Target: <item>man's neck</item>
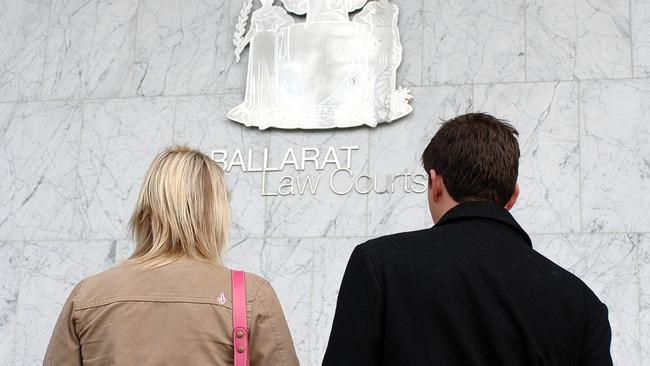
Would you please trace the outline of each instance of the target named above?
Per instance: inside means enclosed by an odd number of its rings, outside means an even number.
[[[434,224],[439,222],[442,217],[450,210],[455,207],[460,203],[458,202],[457,202],[452,199],[448,199],[436,204],[436,206],[434,210],[432,210],[432,217]]]

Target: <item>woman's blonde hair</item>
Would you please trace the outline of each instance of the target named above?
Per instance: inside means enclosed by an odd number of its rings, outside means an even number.
[[[221,254],[226,244],[230,219],[228,190],[225,183],[223,170],[217,163],[201,152],[184,146],[179,146],[160,153],[153,162],[148,171],[141,189],[136,207],[130,222],[130,228],[137,247],[128,261],[142,264],[149,268],[161,267],[183,257],[187,257],[214,263],[221,263]]]

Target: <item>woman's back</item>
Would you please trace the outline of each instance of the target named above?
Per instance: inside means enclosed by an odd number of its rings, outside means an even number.
[[[229,195],[222,167],[200,151],[181,146],[165,150],[155,158],[146,175],[129,225],[136,245],[134,252],[126,263],[85,280],[75,287],[65,305],[53,333],[43,365],[91,366],[126,365],[230,365],[234,360],[230,270],[221,265],[230,223]],[[272,288],[265,280],[253,275],[246,275],[247,315],[250,365],[295,366],[298,362],[282,309]]]
[[[225,267],[187,258],[178,260],[158,268],[144,269],[142,265],[126,263],[82,281],[73,291],[65,306],[56,327],[45,358],[44,365],[82,365],[86,366],[107,365],[233,365],[233,360],[230,270]],[[298,365],[292,340],[280,305],[274,291],[268,282],[256,275],[246,274],[247,300],[251,365]]]

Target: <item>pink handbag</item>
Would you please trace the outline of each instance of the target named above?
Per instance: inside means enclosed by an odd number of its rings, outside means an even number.
[[[233,337],[234,361],[234,366],[249,366],[248,332],[247,323],[246,293],[245,280],[245,275],[243,271],[231,270],[232,307]]]

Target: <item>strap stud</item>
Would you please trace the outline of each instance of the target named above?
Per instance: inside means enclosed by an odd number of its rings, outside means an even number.
[[[237,330],[235,334],[237,338],[243,338],[244,334],[245,333],[241,330]]]
[[[245,350],[246,349],[242,346],[240,346],[237,348],[237,352],[239,353],[243,353]]]

